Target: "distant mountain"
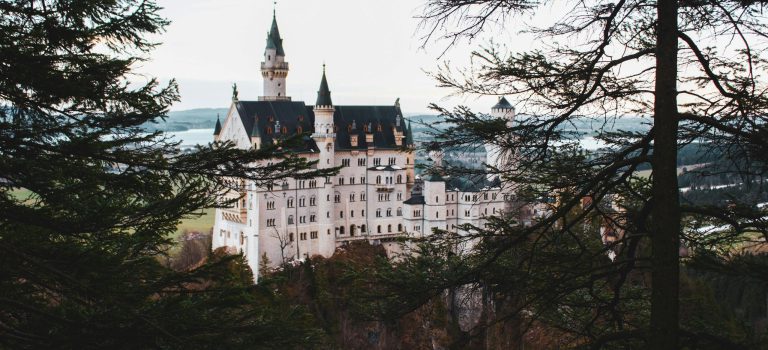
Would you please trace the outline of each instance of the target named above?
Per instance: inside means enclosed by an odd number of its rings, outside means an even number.
[[[157,130],[166,131],[185,131],[191,129],[209,129],[214,128],[216,122],[217,114],[224,118],[228,110],[227,108],[201,108],[181,111],[172,111],[168,113],[165,121],[158,123],[147,123],[142,126],[148,131],[153,131]]]
[[[574,133],[583,136],[595,136],[599,130],[608,131],[625,131],[640,132],[649,130],[651,119],[646,117],[628,116],[606,120],[600,117],[586,118],[577,118],[568,123],[561,126],[561,130]],[[449,123],[442,123],[445,119],[438,115],[414,115],[406,118],[410,121],[414,133],[422,133],[427,134],[435,131],[434,129],[442,130],[448,127]]]

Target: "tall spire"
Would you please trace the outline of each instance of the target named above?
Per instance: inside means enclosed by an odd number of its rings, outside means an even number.
[[[218,136],[220,134],[221,130],[220,116],[217,113],[217,120],[215,126],[214,132],[214,136]]]
[[[284,50],[282,44],[282,39],[280,36],[278,26],[276,20],[276,14],[273,8],[273,19],[270,31],[267,36],[267,44],[266,49],[276,49],[276,55],[281,56],[285,56]]]
[[[321,82],[317,97],[316,106],[332,106],[331,94],[328,85],[326,77],[326,67],[323,63],[323,73]]]

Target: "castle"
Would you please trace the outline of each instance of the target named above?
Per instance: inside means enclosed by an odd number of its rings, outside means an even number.
[[[308,180],[284,179],[281,183],[270,186],[258,186],[243,179],[239,191],[231,191],[223,196],[238,199],[233,207],[216,209],[212,241],[213,250],[224,246],[229,252],[242,252],[258,280],[259,265],[264,264],[274,267],[286,262],[318,255],[327,257],[332,255],[337,247],[351,241],[366,240],[375,244],[384,244],[391,252],[398,249],[395,238],[407,235],[418,237],[431,234],[433,228],[456,231],[461,224],[483,225],[486,217],[500,214],[505,208],[505,194],[498,179],[489,179],[484,176],[471,179],[449,178],[433,175],[420,179],[415,176],[415,158],[413,133],[397,101],[391,105],[337,105],[333,103],[324,67],[317,98],[311,107],[286,95],[289,67],[274,15],[262,61],[263,95],[256,101],[239,101],[234,97],[223,124],[217,120],[214,136],[215,140],[231,141],[239,148],[260,148],[273,143],[277,139],[299,134],[307,135],[300,149],[295,150],[300,156],[316,162],[318,168],[342,167],[337,176]],[[492,115],[513,120],[515,109],[503,98],[491,110]],[[488,162],[495,165],[499,162],[497,151],[489,147]],[[438,152],[433,156],[439,164],[441,158]]]

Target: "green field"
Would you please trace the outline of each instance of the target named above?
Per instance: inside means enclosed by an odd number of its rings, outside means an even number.
[[[195,231],[203,233],[209,233],[213,226],[215,217],[215,208],[208,208],[203,211],[203,215],[196,217],[189,218],[184,220],[178,225],[176,234],[177,236],[184,231]]]
[[[194,216],[183,220],[178,226],[176,232],[172,235],[177,238],[183,231],[193,231],[205,233],[209,233],[214,224],[215,214],[215,209],[209,208],[202,211],[202,215],[198,216]],[[10,192],[15,198],[26,199],[30,197],[31,192],[26,189],[15,189]]]

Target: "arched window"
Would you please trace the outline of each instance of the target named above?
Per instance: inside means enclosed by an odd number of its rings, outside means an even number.
[[[302,134],[303,132],[303,128],[301,126],[297,126],[296,131],[297,134]]]
[[[376,211],[376,217],[381,217],[381,210],[379,207]]]
[[[388,233],[389,232],[392,232],[392,226],[390,223],[387,228]]]
[[[344,235],[345,233],[345,228],[346,227],[343,226],[339,227],[339,233],[340,235]]]
[[[403,231],[402,228],[402,224],[398,224],[397,229],[398,232],[402,232]]]
[[[287,127],[283,126],[281,129],[281,133],[284,134],[288,134],[288,130]]]
[[[293,208],[294,206],[294,199],[293,197],[289,197],[287,200],[287,207],[289,208]]]
[[[402,216],[402,208],[398,207],[396,211],[396,215],[398,216]]]
[[[294,224],[294,219],[293,215],[289,215],[287,220],[287,224]]]
[[[271,135],[273,132],[272,128],[271,127],[267,127],[266,129],[266,133],[267,135]]]
[[[316,204],[316,198],[314,195],[310,197],[310,206],[315,206]]]
[[[397,182],[398,184],[402,183],[402,175],[397,175]]]
[[[377,231],[378,233],[382,233],[382,229],[381,225],[378,225],[377,227]]]
[[[366,227],[367,228],[365,224],[364,224],[362,225],[361,226],[361,233],[365,234],[366,233],[367,233]]]
[[[379,175],[377,175],[376,180],[376,184],[381,184],[381,176]]]
[[[389,217],[393,216],[392,215],[392,209],[390,208],[388,208],[386,212],[386,216]]]

